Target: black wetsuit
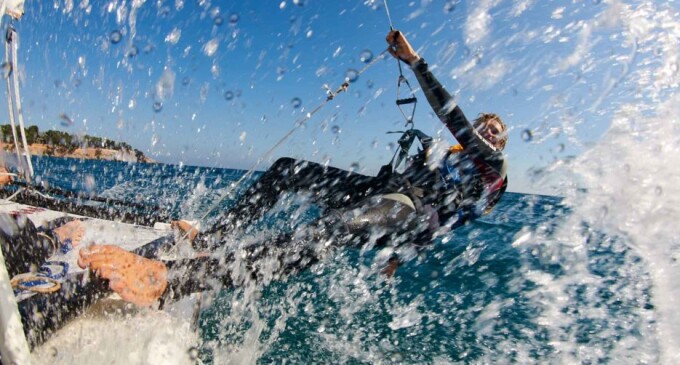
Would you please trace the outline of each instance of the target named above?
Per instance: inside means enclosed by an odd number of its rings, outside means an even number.
[[[259,276],[256,261],[265,256],[278,258],[283,273],[302,270],[318,260],[325,253],[314,242],[330,242],[343,245],[363,243],[370,236],[374,244],[424,243],[430,240],[440,226],[454,228],[489,211],[499,200],[505,189],[505,162],[502,152],[491,145],[476,131],[449,94],[428,69],[427,64],[421,59],[412,68],[428,101],[437,115],[463,147],[463,152],[450,154],[433,169],[427,161],[427,151],[423,151],[402,174],[393,173],[376,177],[367,176],[311,162],[284,158],[279,160],[254,183],[224,217],[224,223],[199,236],[197,242],[204,248],[213,248],[222,243],[221,235],[232,231],[238,226],[250,224],[273,206],[283,192],[309,191],[314,201],[325,208],[326,214],[315,224],[299,233],[282,235],[263,244],[249,247],[244,260],[251,270],[253,276]],[[223,257],[167,262],[172,274],[166,298],[193,291],[206,289],[206,279],[219,277],[224,285],[234,285],[231,273],[223,268],[235,260],[235,253],[229,252]],[[390,192],[408,196],[413,204],[408,204],[403,201],[385,198]],[[286,248],[296,249],[294,256],[287,253]]]
[[[6,214],[0,214],[0,245],[8,273],[11,278],[18,274],[30,272],[35,272],[39,266],[43,264],[57,249],[57,239],[51,229],[37,229],[33,223],[26,217]]]

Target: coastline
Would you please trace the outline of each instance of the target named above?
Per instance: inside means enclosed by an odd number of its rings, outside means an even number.
[[[32,155],[39,156],[61,157],[85,159],[117,161],[129,162],[156,163],[158,162],[144,155],[141,151],[135,150],[122,150],[94,147],[76,148],[70,151],[58,146],[57,147],[45,144],[35,143],[29,145],[29,151]],[[7,153],[13,153],[15,150],[14,144],[10,143],[4,143],[3,150]]]

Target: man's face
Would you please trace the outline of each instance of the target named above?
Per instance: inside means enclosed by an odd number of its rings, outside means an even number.
[[[498,120],[494,119],[490,119],[485,122],[480,122],[475,128],[479,134],[493,145],[499,149],[502,149],[502,143],[501,145],[502,138],[505,132],[502,125]]]

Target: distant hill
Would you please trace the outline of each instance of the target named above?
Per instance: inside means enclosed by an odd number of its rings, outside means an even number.
[[[155,163],[155,161],[145,156],[143,152],[133,148],[127,143],[89,135],[75,135],[60,131],[50,130],[41,133],[37,126],[26,127],[26,137],[31,154],[38,155],[92,159],[112,160],[134,162]],[[0,125],[4,151],[15,151],[11,125]],[[17,136],[20,140],[19,128],[17,126]]]

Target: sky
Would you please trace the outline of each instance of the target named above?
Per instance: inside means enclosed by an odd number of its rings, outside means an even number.
[[[377,59],[350,86],[348,92],[335,97],[301,125],[295,124],[326,100],[326,86],[334,90],[354,71],[360,70],[386,50],[385,37],[391,26],[403,32],[471,120],[483,111],[499,113],[511,130],[506,153],[509,163],[509,191],[554,194],[561,177],[550,173],[555,166],[566,163],[598,141],[610,125],[610,112],[636,92],[621,81],[631,61],[633,47],[615,22],[606,22],[621,1],[448,0],[388,1],[389,18],[383,1],[274,0],[229,2],[185,0],[158,1],[27,0],[25,17],[12,23],[20,37],[18,66],[26,124],[124,141],[158,161],[172,164],[263,170],[279,156],[293,156],[373,175],[392,158],[397,135],[387,131],[403,131],[406,123],[394,100],[410,96],[408,87],[397,88],[399,71],[394,58]],[[456,142],[432,112],[409,67],[402,68],[417,98],[414,126],[450,145]],[[0,114],[7,123],[7,112],[3,104]],[[11,23],[6,15],[2,24],[3,30]]]

